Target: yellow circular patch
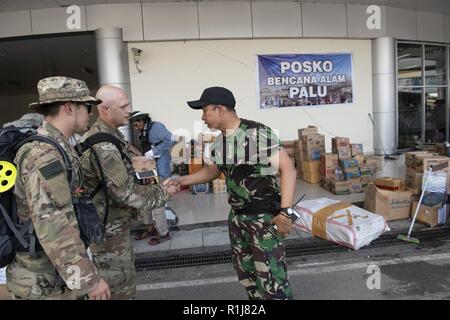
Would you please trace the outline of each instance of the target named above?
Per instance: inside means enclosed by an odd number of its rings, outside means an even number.
[[[6,161],[0,161],[0,193],[6,192],[14,186],[17,173],[16,167],[13,163]]]

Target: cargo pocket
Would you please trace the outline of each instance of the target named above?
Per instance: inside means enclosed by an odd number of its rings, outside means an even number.
[[[53,276],[42,274],[37,274],[34,282],[31,287],[28,297],[28,299],[60,299],[63,293],[62,289],[56,282],[56,278]]]

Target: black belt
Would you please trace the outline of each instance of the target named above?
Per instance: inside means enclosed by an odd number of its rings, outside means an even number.
[[[240,215],[241,214],[254,215],[266,213],[269,213],[273,215],[279,212],[281,207],[280,202],[278,201],[272,201],[272,202],[253,205],[241,208],[234,208],[232,207],[233,212],[236,214]]]

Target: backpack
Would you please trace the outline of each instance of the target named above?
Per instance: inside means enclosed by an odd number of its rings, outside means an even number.
[[[94,134],[86,139],[86,140],[79,144],[79,155],[81,156],[85,151],[90,150],[93,155],[95,159],[96,164],[100,173],[100,183],[93,191],[89,196],[92,200],[101,189],[105,196],[105,201],[106,205],[105,210],[105,215],[103,221],[103,226],[107,226],[106,225],[108,219],[109,211],[109,197],[107,185],[104,172],[101,165],[98,155],[93,146],[99,143],[106,142],[111,143],[117,148],[121,155],[122,159],[132,165],[132,161],[127,154],[123,152],[123,145],[121,141],[113,135],[103,132],[99,132]]]
[[[34,257],[36,257],[36,252],[43,251],[35,234],[31,218],[22,223],[17,215],[17,211],[16,200],[13,191],[13,187],[15,183],[16,167],[14,163],[14,159],[18,150],[25,144],[34,141],[41,141],[52,145],[62,155],[68,175],[68,181],[71,182],[72,176],[72,168],[70,160],[67,154],[59,144],[51,138],[37,134],[37,127],[19,127],[9,126],[0,130],[0,268],[5,266],[12,262],[16,252],[28,252]],[[87,248],[93,242],[99,243],[103,238],[104,230],[104,226],[100,225],[97,213],[89,197],[82,195],[78,197],[72,197],[72,201],[74,208],[80,231],[80,237]]]
[[[37,133],[37,127],[20,127],[9,126],[0,130],[0,269],[10,263],[14,257],[16,251],[24,251],[28,249],[31,251],[35,249],[30,247],[30,239],[26,239],[26,234],[28,234],[31,227],[31,221],[21,224],[17,215],[17,211],[15,197],[13,191],[13,187],[15,183],[16,167],[14,163],[14,159],[17,151],[22,144],[21,142]]]

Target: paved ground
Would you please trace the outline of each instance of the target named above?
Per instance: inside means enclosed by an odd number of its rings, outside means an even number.
[[[450,240],[419,245],[403,244],[373,249],[369,248],[352,251],[305,256],[300,259],[289,258],[289,273],[296,300],[315,299],[323,300],[338,299],[360,300],[373,299],[450,299]],[[154,271],[140,274],[137,299],[223,300],[246,300],[243,288],[237,281],[231,263]]]

